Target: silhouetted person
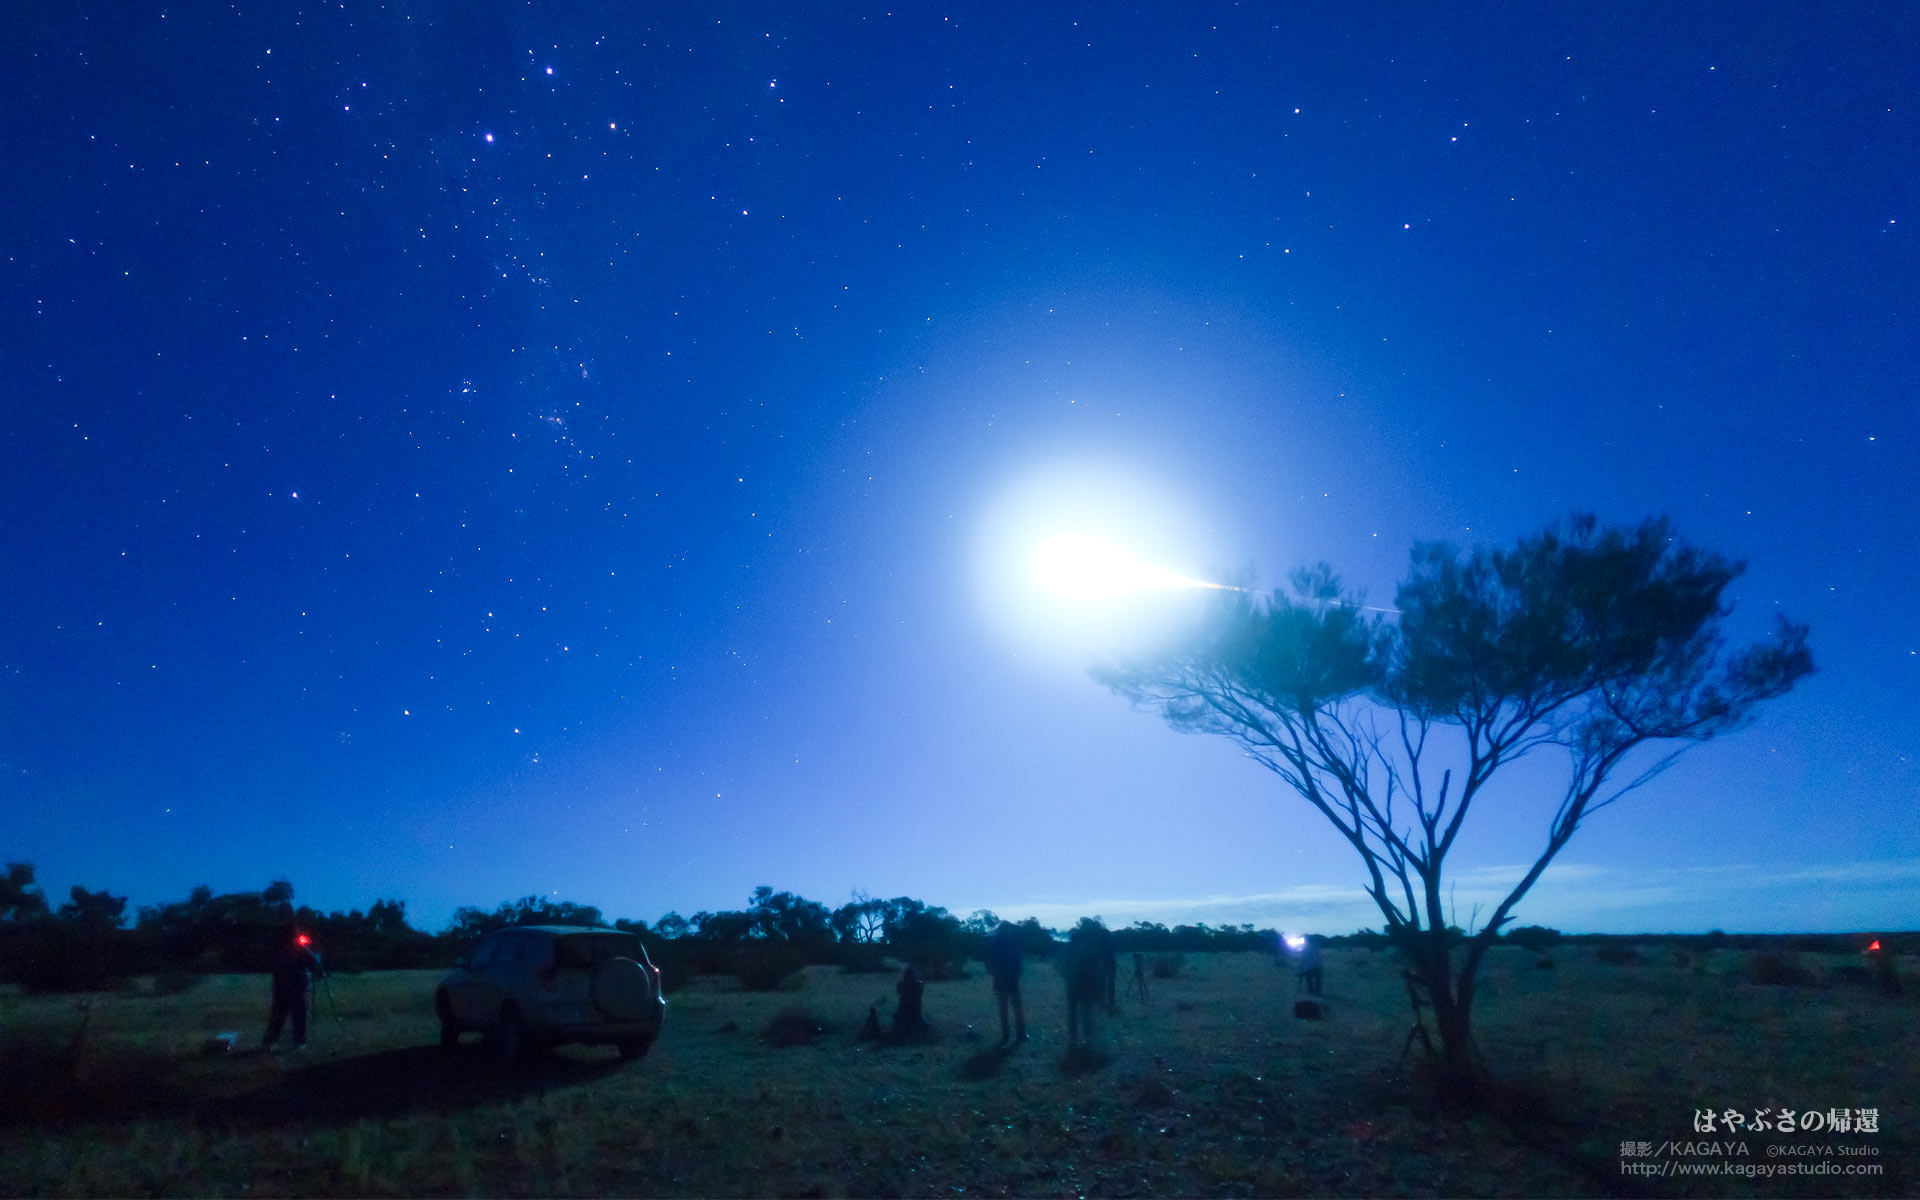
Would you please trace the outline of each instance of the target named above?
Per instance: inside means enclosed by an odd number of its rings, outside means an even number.
[[[922,1012],[922,1003],[924,984],[913,966],[908,964],[896,986],[899,1002],[893,1020],[893,1031],[895,1035],[911,1034],[922,1030],[926,1024]]]
[[[1873,969],[1876,985],[1883,994],[1893,996],[1902,994],[1901,982],[1896,972],[1895,965],[1891,952],[1879,939],[1875,939],[1865,953]]]
[[[1093,1009],[1104,997],[1108,979],[1104,953],[1095,943],[1094,935],[1086,928],[1076,928],[1070,936],[1067,945],[1059,954],[1059,967],[1066,983],[1068,1006],[1070,1045],[1092,1040],[1093,1033]]]
[[[1096,922],[1086,927],[1089,946],[1093,951],[1103,976],[1105,1005],[1110,1013],[1117,1012],[1116,987],[1117,981],[1118,957],[1112,932],[1103,924]]]
[[[1320,947],[1309,934],[1294,953],[1297,977],[1300,984],[1304,985],[1309,995],[1322,995],[1322,959]]]
[[[262,1050],[274,1050],[288,1017],[292,1018],[292,1028],[296,1049],[306,1046],[309,997],[314,977],[323,973],[319,956],[312,948],[310,937],[289,926],[283,929],[272,972],[272,996],[268,1027],[262,1043]]]
[[[1144,1003],[1149,999],[1147,978],[1144,954],[1137,951],[1132,953],[1133,971],[1133,989],[1140,1000]]]
[[[1001,1044],[1009,1042],[1009,1010],[1011,1006],[1018,1042],[1027,1039],[1020,985],[1022,970],[1022,954],[1018,932],[1013,924],[1004,922],[997,927],[988,944],[986,952],[986,965],[992,981],[1001,1030]]]

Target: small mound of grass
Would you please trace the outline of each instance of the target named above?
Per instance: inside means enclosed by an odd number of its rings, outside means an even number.
[[[775,1047],[785,1048],[800,1045],[808,1045],[828,1031],[826,1023],[802,1006],[793,1005],[782,1009],[771,1019],[764,1033],[766,1040]]]
[[[890,968],[885,957],[884,947],[872,944],[858,944],[844,948],[839,969],[845,974],[872,974],[888,972]]]
[[[1180,954],[1156,954],[1151,963],[1151,973],[1155,979],[1171,979],[1181,974],[1186,964],[1185,956]]]
[[[1829,969],[1826,974],[1826,981],[1831,985],[1870,987],[1873,983],[1873,973],[1868,967],[1857,964],[1843,964]]]

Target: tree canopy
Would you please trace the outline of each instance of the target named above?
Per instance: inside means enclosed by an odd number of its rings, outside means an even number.
[[[1739,728],[1813,669],[1806,627],[1780,618],[1771,638],[1735,651],[1725,645],[1725,592],[1744,565],[1679,541],[1662,518],[1620,530],[1582,514],[1504,549],[1420,543],[1391,610],[1367,608],[1326,564],[1293,573],[1290,588],[1264,596],[1225,590],[1193,634],[1157,652],[1096,669],[1094,678],[1181,730],[1228,736],[1319,811],[1356,850],[1368,874],[1367,890],[1431,993],[1452,1069],[1469,1070],[1468,1016],[1478,962],[1514,909],[1587,817],[1652,779],[1683,749]],[[1444,865],[1483,790],[1502,766],[1549,747],[1565,753],[1568,771],[1541,853],[1468,943],[1458,973],[1452,970],[1443,900]]]

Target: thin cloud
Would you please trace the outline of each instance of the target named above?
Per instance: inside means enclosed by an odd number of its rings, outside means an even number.
[[[1821,864],[1785,871],[1744,864],[1625,868],[1579,863],[1554,864],[1517,907],[1512,923],[1552,925],[1573,932],[1703,932],[1708,929],[1790,932],[1905,927],[1920,908],[1920,859],[1895,859],[1853,863]],[[1067,926],[1082,916],[1098,915],[1115,927],[1143,921],[1165,924],[1250,925],[1333,934],[1382,925],[1381,914],[1361,887],[1305,885],[1270,892],[1148,899],[1050,897],[989,906],[1008,919],[1036,918],[1048,926]],[[1468,927],[1488,915],[1529,868],[1520,864],[1492,864],[1463,870],[1449,881],[1449,921]],[[1677,910],[1689,914],[1687,925],[1675,928],[1670,915]]]

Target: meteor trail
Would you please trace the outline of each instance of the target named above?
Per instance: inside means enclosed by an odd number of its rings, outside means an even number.
[[[1144,591],[1183,588],[1243,591],[1248,590],[1230,585],[1190,578],[1140,560],[1129,552],[1099,538],[1077,534],[1056,536],[1038,545],[1032,558],[1035,577],[1045,589],[1069,600],[1104,600]]]

